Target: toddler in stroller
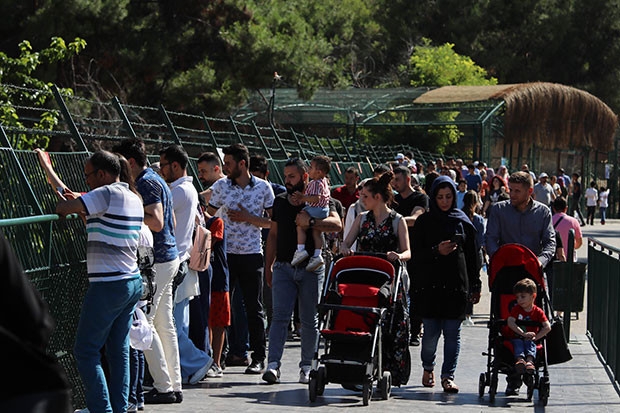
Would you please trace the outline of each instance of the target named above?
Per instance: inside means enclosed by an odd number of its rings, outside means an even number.
[[[552,313],[545,287],[545,279],[537,257],[530,249],[518,244],[506,244],[498,249],[491,258],[489,273],[489,286],[491,293],[491,302],[488,349],[483,355],[487,356],[487,371],[479,376],[479,396],[484,397],[485,387],[489,385],[489,400],[493,403],[497,392],[499,372],[507,375],[506,395],[517,395],[522,382],[526,383],[528,402],[532,398],[534,390],[538,389],[539,400],[546,406],[549,393],[549,378],[545,335],[551,330],[549,322]]]
[[[534,301],[536,297],[537,286],[531,279],[524,278],[516,283],[513,290],[516,296],[517,304],[512,309],[507,321],[508,327],[514,332],[515,336],[511,341],[516,362],[515,369],[518,374],[523,375],[524,373],[531,374],[535,374],[536,342],[546,335],[551,329],[550,323],[542,309],[535,305]],[[530,321],[538,323],[543,327],[523,325],[522,321]]]

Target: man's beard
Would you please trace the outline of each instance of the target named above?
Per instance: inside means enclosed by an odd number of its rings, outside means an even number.
[[[295,185],[288,185],[288,183],[285,187],[288,194],[291,195],[296,192],[298,192],[298,191],[303,193],[305,188],[305,183],[302,181]]]

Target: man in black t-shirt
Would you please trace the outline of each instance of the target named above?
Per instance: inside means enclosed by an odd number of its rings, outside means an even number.
[[[394,169],[394,177],[392,181],[392,186],[398,193],[394,199],[393,209],[404,217],[408,227],[410,244],[410,247],[413,241],[412,232],[417,217],[428,210],[429,202],[428,196],[422,192],[413,188],[412,182],[415,178],[411,176],[410,168],[400,166]],[[410,307],[411,335],[410,344],[416,346],[420,344],[419,337],[421,330],[422,322],[421,318],[414,314]],[[414,260],[409,260],[407,263],[409,275],[414,272],[409,267]]]
[[[576,211],[582,227],[583,226],[587,225],[580,209],[580,203],[582,192],[581,185],[579,181],[580,175],[577,173],[572,173],[572,189],[570,206],[568,215],[574,218],[574,214]]]
[[[301,325],[301,357],[299,382],[306,385],[309,381],[309,374],[318,336],[318,320],[317,307],[325,274],[325,265],[311,272],[305,270],[306,265],[303,261],[297,268],[291,264],[297,243],[296,227],[298,226],[310,231],[314,228],[323,232],[339,232],[342,228],[342,222],[335,210],[334,204],[330,201],[330,213],[326,219],[311,218],[307,213],[302,211],[304,203],[295,203],[290,196],[297,191],[304,192],[308,177],[305,162],[294,158],[285,164],[284,173],[286,192],[277,196],[274,201],[270,232],[267,239],[265,261],[265,280],[272,289],[273,315],[269,336],[268,364],[262,377],[269,384],[279,383],[281,360],[288,332],[288,325],[297,299],[298,300]],[[306,250],[314,251],[313,236],[307,236],[306,241]]]

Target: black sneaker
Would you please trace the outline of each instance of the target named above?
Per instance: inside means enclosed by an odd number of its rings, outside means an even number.
[[[175,403],[182,403],[183,399],[183,395],[182,391],[175,391],[174,393],[175,399]]]
[[[245,373],[246,374],[261,374],[265,367],[264,362],[262,361],[252,361],[250,365],[246,368]]]
[[[170,392],[160,393],[155,388],[150,391],[144,394],[144,404],[170,404],[176,402],[176,397],[174,392]]]
[[[519,394],[519,388],[515,388],[508,386],[507,385],[505,393],[507,397],[508,396],[518,396]]]
[[[418,336],[412,336],[410,340],[410,346],[420,346],[420,340]]]

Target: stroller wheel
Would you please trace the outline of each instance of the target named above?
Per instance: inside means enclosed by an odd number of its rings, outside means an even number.
[[[363,385],[363,391],[362,389],[363,397],[363,405],[367,407],[372,396],[372,388],[373,388],[372,384],[372,380],[370,379],[371,380],[366,380]]]
[[[540,380],[538,392],[540,401],[543,406],[546,406],[547,404],[550,391],[550,386],[548,377],[542,377]]]
[[[391,372],[389,371],[385,371],[384,373],[383,371],[383,376],[379,382],[379,386],[378,386],[381,393],[381,396],[383,400],[388,400],[390,396],[391,390]]]
[[[316,375],[317,389],[317,395],[323,395],[325,389],[326,381],[326,372],[325,367],[321,366],[318,370]]]
[[[479,379],[479,387],[478,389],[479,393],[479,397],[481,398],[485,397],[484,396],[486,384],[486,373],[481,373]]]
[[[318,385],[316,375],[311,375],[310,377],[308,387],[309,385],[309,398],[310,402],[315,402],[317,398],[318,389]]]
[[[498,372],[494,370],[491,374],[490,386],[489,395],[489,399],[490,403],[494,403],[498,385]]]

